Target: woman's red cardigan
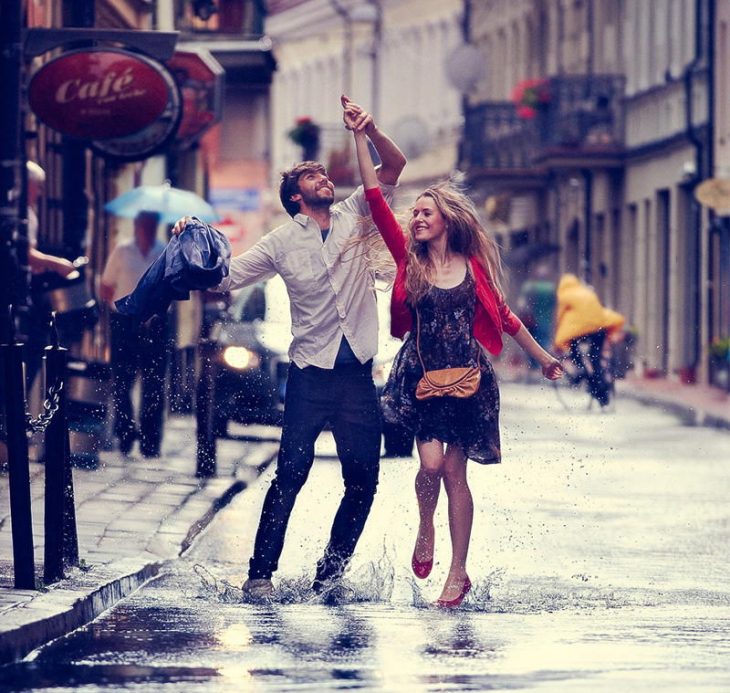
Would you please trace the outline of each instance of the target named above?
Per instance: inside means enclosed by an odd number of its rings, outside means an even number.
[[[379,188],[365,190],[365,195],[369,205],[373,219],[396,263],[396,275],[393,287],[391,303],[391,333],[394,337],[401,338],[412,329],[412,313],[406,301],[407,297],[405,284],[407,260],[406,241],[402,230]],[[477,302],[474,325],[474,336],[490,353],[497,355],[502,351],[502,333],[506,332],[513,336],[518,332],[522,324],[506,304],[502,295],[494,289],[481,263],[472,256],[470,262],[476,285]]]

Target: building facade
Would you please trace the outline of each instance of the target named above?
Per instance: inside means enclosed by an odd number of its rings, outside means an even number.
[[[408,191],[449,175],[456,165],[457,145],[461,127],[461,94],[448,80],[445,65],[450,54],[462,41],[462,2],[458,0],[271,0],[266,27],[267,33],[273,42],[278,66],[272,92],[272,151],[273,171],[278,172],[302,158],[302,150],[286,136],[300,117],[309,116],[320,126],[320,148],[318,154],[341,191],[349,189],[355,182],[355,165],[351,137],[343,128],[339,95],[345,93],[371,111],[380,125],[403,149],[410,161],[402,177],[401,199],[408,198]]]
[[[561,248],[550,260],[556,275],[570,270],[592,283],[605,303],[621,311],[638,336],[637,369],[645,374],[678,377],[688,381],[708,380],[708,344],[724,329],[716,312],[721,286],[713,281],[712,268],[718,261],[710,215],[693,197],[698,183],[716,174],[711,155],[714,3],[710,0],[473,0],[467,3],[469,40],[481,51],[489,73],[466,100],[464,141],[460,161],[480,200],[490,201],[489,210],[499,209],[506,248],[553,243]],[[518,280],[531,270],[525,265],[513,269]]]

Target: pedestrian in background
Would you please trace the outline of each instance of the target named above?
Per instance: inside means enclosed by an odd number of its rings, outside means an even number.
[[[588,356],[591,368],[587,375],[589,392],[603,406],[607,405],[609,400],[609,382],[605,376],[601,358],[606,338],[614,335],[622,330],[625,320],[624,316],[603,306],[595,291],[573,274],[567,273],[560,278],[557,291],[557,308],[554,344],[556,350],[569,352],[572,361],[581,369],[583,362],[579,349],[582,341],[588,344]]]
[[[64,278],[76,271],[72,262],[65,258],[40,251],[38,245],[39,218],[38,213],[39,201],[44,192],[46,177],[44,169],[34,161],[26,161],[28,185],[27,189],[28,219],[27,233],[28,239],[28,264],[33,275],[50,272]],[[43,350],[49,343],[49,309],[41,291],[34,290],[32,284],[30,310],[29,308],[25,357],[26,369],[26,385],[29,392],[31,388],[42,363]]]
[[[275,476],[265,498],[243,594],[246,599],[264,599],[273,593],[272,575],[277,569],[292,508],[313,464],[315,440],[330,422],[342,468],[345,492],[333,522],[329,542],[317,567],[312,589],[319,592],[342,575],[357,544],[372,504],[378,480],[381,439],[380,413],[372,373],[372,360],[377,350],[377,313],[373,278],[363,255],[352,258],[346,251],[363,229],[362,221],[368,212],[362,186],[341,202],[334,204],[334,186],[321,163],[307,160],[282,173],[279,198],[292,220],[265,235],[257,244],[231,261],[229,277],[216,290],[225,291],[250,285],[278,273],[286,283],[292,317],[292,339],[280,449]],[[358,114],[357,123],[368,133],[382,161],[374,181],[389,199],[406,161],[399,149],[376,125],[371,115],[347,100]],[[179,234],[190,218],[182,218],[172,231]]]
[[[550,271],[546,263],[540,263],[535,268],[532,276],[522,284],[518,300],[518,315],[540,346],[544,349],[549,349],[552,341],[556,302],[556,285],[550,278]],[[534,359],[529,357],[528,362],[530,369],[538,369],[539,363]]]
[[[109,256],[101,278],[100,296],[113,310],[110,316],[113,384],[114,430],[119,442],[119,449],[125,455],[129,454],[136,437],[140,439],[140,453],[146,457],[159,457],[163,431],[163,421],[168,344],[166,319],[157,315],[141,325],[132,317],[119,314],[114,308],[114,301],[132,293],[141,277],[163,251],[165,246],[156,236],[161,215],[153,211],[142,211],[134,219],[134,234],[131,240],[118,244]],[[131,392],[139,372],[142,382],[138,426],[135,420]]]
[[[358,113],[346,108],[345,125],[353,130],[361,175],[372,217],[397,265],[392,293],[391,310],[391,333],[398,338],[408,337],[396,357],[382,397],[384,420],[404,426],[414,433],[421,465],[414,482],[421,520],[412,557],[412,569],[419,579],[429,576],[434,562],[434,516],[442,480],[447,494],[452,553],[449,571],[437,604],[444,607],[457,607],[471,588],[466,566],[474,506],[467,480],[467,458],[483,464],[500,463],[499,394],[496,379],[485,350],[497,355],[502,350],[502,333],[507,331],[527,354],[538,361],[546,378],[555,380],[563,374],[559,362],[540,346],[506,304],[500,287],[501,267],[498,246],[482,227],[471,200],[448,184],[429,187],[416,199],[405,235],[379,189],[367,142],[367,131],[360,125]],[[455,368],[478,372],[478,389],[469,396],[448,395],[428,397],[424,373]]]

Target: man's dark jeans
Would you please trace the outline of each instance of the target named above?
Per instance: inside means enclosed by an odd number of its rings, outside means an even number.
[[[292,363],[289,369],[281,443],[275,477],[266,495],[249,570],[249,579],[269,579],[278,566],[288,522],[296,497],[306,480],[313,463],[315,441],[327,423],[331,424],[342,468],[345,492],[333,523],[328,546],[317,566],[316,580],[320,581],[341,576],[361,534],[373,500],[378,480],[381,433],[380,411],[372,375],[372,363],[343,365],[328,370],[311,366],[301,369]]]
[[[139,429],[141,454],[152,457],[159,455],[163,429],[163,418],[165,398],[165,377],[167,362],[167,334],[166,321],[157,315],[147,323],[138,326],[130,317],[114,313],[111,317],[111,328],[114,413],[115,433],[119,439],[121,449],[128,451],[136,434],[131,396],[131,391],[139,370],[142,377],[142,385]]]

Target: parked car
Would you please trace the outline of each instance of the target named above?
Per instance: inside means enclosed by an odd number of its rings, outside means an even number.
[[[210,368],[204,371],[212,389],[211,414],[208,419],[212,437],[226,436],[229,421],[280,425],[282,417],[289,360],[288,351],[291,340],[291,324],[288,295],[283,280],[277,275],[265,282],[246,287],[235,294],[228,309],[220,312],[212,322],[204,356],[208,359]],[[378,291],[380,330],[379,352],[374,359],[373,373],[378,395],[382,391],[401,342],[388,335],[389,316],[388,311],[389,292]],[[386,456],[410,456],[413,446],[413,437],[394,426],[384,424],[384,446]]]
[[[209,337],[209,355],[213,363],[213,426],[216,436],[225,435],[228,422],[275,424],[281,423],[289,359],[288,352],[291,336],[288,296],[282,279],[276,276],[266,282],[246,287],[237,292],[227,310],[219,315],[211,327]]]

